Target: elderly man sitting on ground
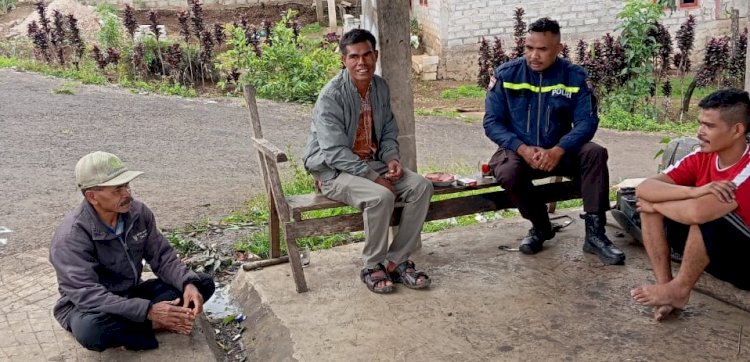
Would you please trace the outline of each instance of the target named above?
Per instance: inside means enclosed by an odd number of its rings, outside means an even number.
[[[84,198],[80,205],[67,215],[54,234],[50,249],[50,260],[56,272],[61,296],[54,308],[54,315],[63,328],[71,332],[78,342],[87,349],[99,351],[114,347],[123,347],[129,350],[145,350],[158,348],[154,329],[184,334],[191,333],[195,318],[202,312],[203,303],[211,297],[216,287],[210,275],[189,271],[177,256],[175,251],[158,230],[154,216],[148,207],[132,198],[129,183],[143,173],[128,170],[117,156],[104,152],[94,152],[80,159],[75,168],[75,178]],[[146,281],[141,280],[144,259],[159,278]]]

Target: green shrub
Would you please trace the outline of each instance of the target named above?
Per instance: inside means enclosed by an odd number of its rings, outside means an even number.
[[[8,12],[12,9],[14,8],[18,1],[19,0],[0,0],[0,14],[3,14]]]
[[[113,48],[119,51],[123,41],[123,29],[119,19],[115,13],[103,10],[100,13],[102,24],[101,28],[96,34],[96,36],[101,48],[105,50],[109,48]],[[111,7],[111,5],[107,4],[106,5]]]
[[[270,99],[306,103],[313,103],[321,89],[340,67],[340,57],[334,46],[316,41],[311,41],[301,36],[295,39],[293,30],[286,26],[296,14],[291,10],[274,26],[271,37],[271,45],[265,44],[261,45],[261,54],[257,54],[246,38],[244,29],[232,26],[227,27],[229,50],[218,56],[218,68],[225,74],[237,69],[242,72],[241,83],[254,85],[260,97]]]

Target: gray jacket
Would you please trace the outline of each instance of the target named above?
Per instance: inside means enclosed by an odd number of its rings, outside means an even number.
[[[379,176],[377,169],[383,169],[382,165],[393,159],[399,159],[398,126],[391,109],[389,87],[384,79],[376,75],[371,82],[370,97],[373,115],[373,123],[378,150],[375,157],[380,165],[369,164],[361,159],[352,151],[356,136],[360,112],[360,96],[346,69],[344,69],[330,81],[323,88],[315,104],[310,134],[303,157],[304,167],[317,178],[323,181],[333,179],[341,172],[374,180]]]
[[[187,269],[177,256],[175,251],[158,230],[151,210],[142,203],[134,200],[128,213],[122,215],[124,222],[123,242],[109,232],[90,204],[84,199],[79,206],[67,215],[54,234],[50,249],[50,260],[57,274],[58,288],[61,296],[54,308],[54,316],[64,328],[69,329],[69,314],[75,308],[82,312],[102,312],[121,316],[137,322],[145,322],[150,303],[148,299],[128,298],[130,290],[141,282],[142,260],[146,260],[159,278],[181,291],[186,283],[200,280],[197,274]]]

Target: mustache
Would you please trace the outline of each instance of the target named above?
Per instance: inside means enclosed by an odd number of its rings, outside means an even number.
[[[133,198],[132,197],[128,197],[122,201],[118,206],[120,206],[120,207],[129,205],[133,200]]]

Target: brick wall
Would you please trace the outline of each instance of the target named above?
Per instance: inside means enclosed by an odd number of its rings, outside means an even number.
[[[416,17],[424,27],[424,40],[428,54],[440,56],[439,78],[473,80],[476,76],[476,62],[479,38],[483,36],[489,38],[499,36],[503,41],[506,51],[512,47],[513,12],[520,2],[501,0],[430,0],[426,8],[419,5],[419,1],[412,0],[412,16]],[[624,5],[624,1],[607,0],[598,1],[590,0],[530,0],[522,3],[527,15],[523,16],[527,24],[540,17],[548,16],[559,21],[562,28],[563,41],[572,46],[580,39],[588,41],[598,38],[608,32],[617,35],[615,30],[619,22],[616,17]],[[728,18],[729,9],[733,7],[740,9],[741,24],[747,24],[747,0],[699,0],[699,8],[676,11],[670,15],[667,9],[661,23],[668,27],[673,38],[679,26],[690,13],[697,17],[697,26],[693,64],[699,64],[702,59],[702,52],[708,39],[713,36],[729,34],[730,22]]]
[[[428,0],[427,6],[421,5],[419,0],[412,0],[412,18],[417,18],[422,30],[422,41],[428,54],[435,55],[439,55],[443,48],[440,41],[448,36],[447,29],[441,26],[448,18],[443,16],[443,4],[450,0]]]
[[[126,4],[130,4],[137,8],[145,9],[154,8],[186,8],[188,5],[188,0],[81,0],[80,2],[86,5],[109,4],[124,6]],[[277,4],[298,3],[301,1],[287,0],[202,0],[203,6],[214,6],[218,5],[227,6],[248,6],[264,4]]]

